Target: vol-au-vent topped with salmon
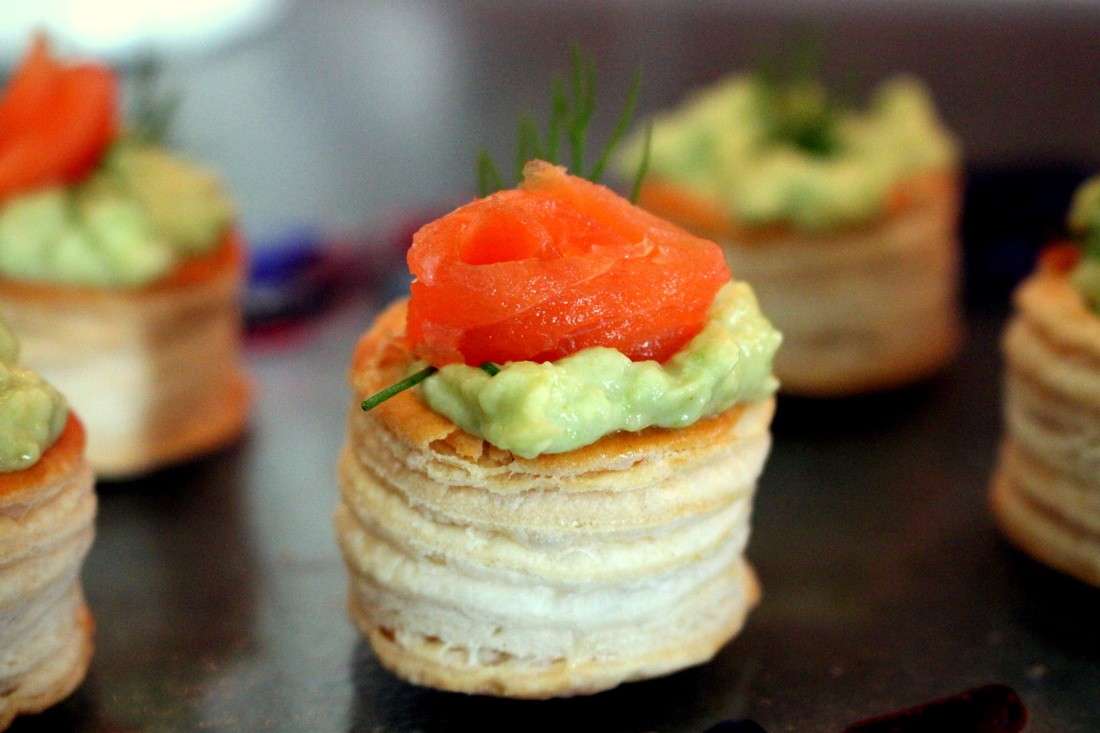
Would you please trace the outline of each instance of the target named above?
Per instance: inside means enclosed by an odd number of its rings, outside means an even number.
[[[233,226],[233,205],[215,175],[166,151],[144,118],[129,126],[121,119],[118,78],[110,68],[96,62],[63,60],[53,54],[44,36],[37,36],[0,96],[0,309],[24,342],[24,359],[69,395],[89,427],[89,458],[106,475],[130,475],[213,448],[240,432],[246,412],[247,387],[238,364],[240,317],[236,300],[243,280],[243,248]]]
[[[68,63],[54,58],[44,37],[38,36],[0,97],[0,277],[70,286],[113,288],[146,286],[166,278],[185,261],[226,245],[234,208],[217,179],[202,168],[178,158],[136,130],[125,130],[119,116],[119,81],[109,68],[93,62]]]
[[[385,310],[357,343],[349,376],[355,394],[339,469],[341,496],[335,518],[337,536],[351,575],[349,612],[385,667],[412,683],[460,692],[530,698],[584,694],[706,662],[739,630],[760,592],[744,554],[755,485],[769,450],[776,383],[770,367],[781,338],[760,311],[749,285],[733,280],[717,246],[639,208],[597,182],[608,152],[589,171],[575,148],[569,162],[575,175],[557,162],[555,131],[581,129],[591,114],[592,67],[583,55],[575,54],[573,97],[557,96],[547,136],[520,127],[531,153],[515,187],[504,187],[490,162],[480,161],[484,196],[419,229],[409,246],[410,296]]]
[[[579,448],[614,432],[657,426],[676,429],[727,409],[736,402],[766,399],[777,387],[770,368],[780,337],[760,313],[749,286],[732,282],[719,248],[640,209],[601,186],[567,174],[564,168],[534,160],[526,166],[522,186],[478,200],[424,227],[415,236],[407,258],[415,278],[408,303],[406,338],[412,355],[440,370],[421,384],[421,396],[430,408],[493,445],[527,458]],[[489,372],[479,366],[488,363],[498,365]]]
[[[999,463],[992,482],[992,506],[1002,529],[1011,540],[1042,561],[1094,585],[1100,585],[1100,176],[1083,184],[1075,196],[1068,216],[1069,240],[1044,250],[1037,270],[1018,287],[1014,296],[1015,310],[1002,340],[1005,360],[1004,409],[1005,432]]]
[[[914,79],[900,76],[881,85],[863,108],[848,104],[811,75],[782,70],[732,75],[689,97],[680,107],[653,119],[650,171],[638,199],[644,207],[722,245],[732,269],[754,286],[764,307],[787,338],[775,368],[785,391],[826,396],[888,388],[926,375],[941,367],[954,352],[960,335],[955,300],[957,260],[958,148],[938,117],[926,89]],[[640,133],[621,159],[629,168],[638,159],[643,137]]]
[[[0,515],[0,588],[0,652],[0,730],[7,728],[17,714],[39,712],[69,695],[82,681],[91,658],[93,623],[83,597],[79,574],[94,534],[93,524],[96,507],[92,471],[84,456],[84,431],[81,422],[69,409],[64,397],[40,376],[20,365],[18,341],[0,318]]]

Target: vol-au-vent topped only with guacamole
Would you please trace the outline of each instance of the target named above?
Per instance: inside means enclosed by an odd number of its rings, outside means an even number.
[[[223,243],[233,217],[233,206],[212,174],[119,127],[117,79],[108,68],[93,63],[65,64],[52,57],[44,37],[38,37],[0,98],[0,277],[72,286],[139,287],[162,279],[188,258],[207,253]]]
[[[1023,281],[1014,293],[1014,310],[1002,340],[1005,368],[1003,408],[1005,434],[991,488],[992,507],[999,524],[1009,539],[1043,562],[1100,587],[1100,505],[1093,498],[1100,495],[1100,176],[1087,181],[1075,194],[1067,220],[1071,241],[1051,246],[1043,252],[1035,272]]]
[[[939,120],[926,89],[913,78],[901,77],[881,84],[864,110],[838,106],[822,82],[807,78],[777,82],[761,74],[736,74],[695,94],[674,111],[658,116],[652,125],[651,181],[672,184],[722,210],[735,225],[749,229],[781,225],[808,232],[821,232],[868,222],[887,213],[896,200],[898,184],[921,173],[952,168],[958,163],[956,145]],[[631,162],[639,156],[640,136],[625,158]]]
[[[863,108],[842,104],[821,82],[804,74],[755,73],[730,76],[688,98],[679,108],[655,117],[648,132],[638,134],[619,161],[626,166],[641,158],[645,138],[651,134],[650,173],[640,191],[641,206],[721,245],[733,272],[752,285],[766,314],[784,334],[784,345],[774,368],[786,392],[816,396],[835,396],[890,388],[927,376],[948,363],[961,338],[956,295],[957,270],[958,152],[952,136],[944,129],[922,84],[903,76],[882,84]]]
[[[1093,310],[1100,315],[1100,176],[1091,179],[1081,186],[1075,195],[1069,215],[1068,225],[1079,249],[1079,255],[1070,272],[1071,281],[1077,290]]]
[[[132,126],[120,122],[119,79],[107,65],[56,58],[41,35],[32,44],[0,95],[0,310],[22,342],[24,362],[64,392],[88,428],[87,456],[101,477],[131,476],[217,448],[235,437],[245,425],[249,388],[240,365],[241,316],[238,300],[245,273],[245,251],[233,224],[233,207],[219,181],[206,170],[175,156],[159,143],[166,119],[151,87],[138,94]]]
[[[411,682],[453,691],[530,698],[584,694],[706,662],[740,629],[759,592],[745,555],[754,489],[769,449],[776,383],[770,366],[782,339],[758,308],[750,286],[733,280],[717,245],[654,216],[596,182],[607,154],[589,170],[577,146],[566,157],[555,141],[555,131],[583,129],[591,111],[591,63],[577,53],[572,87],[556,86],[555,113],[546,135],[521,126],[519,183],[507,189],[482,158],[483,196],[423,227],[414,236],[407,258],[414,277],[409,298],[384,311],[359,341],[349,374],[355,395],[339,470],[342,496],[334,523],[351,576],[350,614],[384,665]],[[569,159],[574,175],[556,162],[555,152]]]
[[[68,410],[66,402],[60,393],[33,371],[18,366],[18,343],[4,321],[0,318],[0,474],[23,470],[36,464],[42,456],[58,439],[68,419]]]
[[[38,713],[69,695],[83,681],[93,649],[94,624],[81,589],[80,569],[93,540],[96,503],[93,472],[84,455],[85,440],[82,422],[70,412],[62,395],[34,372],[20,366],[18,341],[0,317],[0,513],[5,519],[0,525],[0,615],[0,731],[6,730],[17,714]]]

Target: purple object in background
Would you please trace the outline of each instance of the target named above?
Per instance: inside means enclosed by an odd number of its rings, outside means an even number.
[[[244,313],[250,345],[280,348],[295,344],[313,331],[312,327],[351,293],[355,287],[365,279],[361,253],[363,249],[349,243],[327,241],[312,227],[300,227],[287,231],[276,238],[264,241],[252,250],[248,284],[244,299]]]
[[[301,226],[289,229],[278,236],[256,243],[252,250],[244,309],[249,335],[264,340],[282,341],[299,334],[310,324],[351,295],[366,296],[379,304],[407,295],[408,276],[404,258],[415,232],[424,224],[440,215],[445,206],[399,213],[375,234],[355,234],[332,238],[324,237],[315,227]]]
[[[341,270],[334,265],[340,258],[325,246],[319,234],[313,228],[303,227],[285,233],[254,248],[251,257],[248,287],[245,300],[245,315],[249,330],[282,322],[300,319],[323,311],[340,289]]]

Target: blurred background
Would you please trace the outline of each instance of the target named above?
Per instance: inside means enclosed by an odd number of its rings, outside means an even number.
[[[245,230],[257,251],[318,240],[351,242],[371,253],[393,252],[382,240],[405,237],[416,221],[473,195],[473,159],[480,145],[509,161],[516,115],[526,110],[543,115],[549,76],[565,67],[568,42],[578,40],[598,58],[604,115],[597,115],[596,135],[606,135],[630,74],[639,64],[644,70],[642,113],[677,103],[687,90],[734,69],[745,68],[808,35],[821,39],[826,79],[865,91],[891,72],[911,71],[929,83],[946,122],[962,140],[969,176],[966,234],[972,295],[1001,295],[1030,264],[1036,242],[1056,233],[1070,192],[1084,174],[1100,165],[1100,3],[1083,0],[879,0],[741,0],[574,0],[536,1],[201,0],[149,3],[138,0],[45,0],[6,8],[0,19],[5,64],[16,60],[33,28],[47,28],[66,50],[106,56],[125,69],[152,53],[164,62],[163,83],[182,95],[172,141],[184,152],[219,169],[237,196]]]

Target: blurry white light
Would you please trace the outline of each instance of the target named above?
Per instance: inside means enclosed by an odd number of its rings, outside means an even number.
[[[123,62],[128,56],[152,50],[166,55],[208,49],[266,25],[284,5],[283,0],[39,0],[35,2],[10,2],[0,14],[0,61],[9,62],[23,52],[30,34],[37,30],[46,29],[63,47]]]

